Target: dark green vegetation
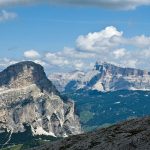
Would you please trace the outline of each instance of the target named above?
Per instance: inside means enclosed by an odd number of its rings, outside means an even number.
[[[87,131],[94,129],[98,127],[105,127],[110,125],[121,121],[143,116],[150,115],[150,92],[148,91],[131,91],[123,90],[125,91],[121,91],[109,92],[105,93],[94,91],[78,91],[77,93],[73,93],[67,94],[67,96],[75,100],[76,104],[76,109],[81,121],[83,129]]]
[[[0,149],[5,150],[24,150],[32,147],[36,147],[40,145],[45,144],[47,142],[54,141],[59,139],[61,138],[53,138],[55,137],[41,135],[35,136],[32,135],[30,127],[26,126],[26,131],[22,133],[13,133],[11,136],[9,135],[12,133],[8,132],[0,133]],[[8,140],[9,138],[10,137],[10,139],[11,140]]]
[[[9,143],[2,147],[2,146],[1,144],[1,149],[4,150],[25,150],[30,148],[39,146],[50,142],[53,141],[60,139],[61,138],[56,138],[49,136],[42,136],[44,135],[40,136],[29,137],[25,139],[23,140],[25,141],[21,140],[25,137],[23,136],[27,137],[26,136],[22,134],[22,136],[17,136],[21,134],[17,134],[14,136],[13,134],[12,139],[16,138],[14,139],[16,140],[11,140]],[[3,137],[5,136],[1,137],[3,136],[1,134],[0,137],[4,138]]]
[[[75,101],[76,110],[80,118],[82,126],[85,131],[89,131],[100,127],[105,127],[110,126],[110,125],[124,120],[128,120],[134,118],[150,115],[150,92],[148,91],[131,91],[123,90],[125,91],[121,91],[109,92],[105,93],[94,91],[79,91],[75,93],[71,93],[62,95],[63,99],[67,96],[71,98]],[[51,141],[57,140],[56,138],[44,136],[37,136],[33,137],[31,133],[29,128],[27,126],[27,130],[25,133],[13,134],[9,143],[7,146],[11,146],[15,144],[15,146],[11,147],[4,150],[22,150],[27,149],[31,147],[34,147],[48,143]],[[6,141],[6,134],[4,135],[0,134],[0,137],[5,137],[5,140],[4,138],[0,138],[0,144],[4,144],[4,141]]]

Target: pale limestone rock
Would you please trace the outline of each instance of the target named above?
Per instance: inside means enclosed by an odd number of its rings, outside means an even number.
[[[78,90],[96,90],[104,92],[110,91],[125,90],[146,90],[150,91],[150,72],[143,70],[132,68],[128,68],[117,66],[109,63],[103,62],[105,63],[97,62],[95,65],[94,69],[88,70],[90,71],[84,72],[79,71],[68,73],[57,73],[51,74],[50,73],[49,78],[53,83],[60,91],[69,92],[74,92]]]
[[[75,114],[74,109],[74,102],[67,100],[64,102],[59,93],[53,85],[47,78],[42,66],[39,65],[32,62],[22,62],[17,64],[16,64],[9,67],[0,73],[0,130],[2,131],[6,129],[13,132],[13,133],[22,132],[25,130],[24,125],[27,124],[30,126],[34,135],[41,134],[47,135],[58,136],[62,137],[62,136],[78,134],[82,131],[80,125],[78,118]]]

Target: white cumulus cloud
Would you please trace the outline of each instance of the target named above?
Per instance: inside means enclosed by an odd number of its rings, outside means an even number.
[[[50,51],[43,55],[42,54],[39,60],[40,55],[37,51],[33,50],[27,51],[24,54],[25,57],[29,59],[37,60],[37,62],[45,66],[48,66],[52,68],[64,70],[66,67],[69,70],[79,69],[80,70],[84,69],[85,70],[91,68],[91,64],[92,64],[98,60],[116,64],[127,67],[134,67],[139,68],[146,69],[150,70],[149,63],[150,65],[150,37],[148,36],[143,35],[139,35],[131,37],[126,38],[123,33],[123,31],[119,31],[116,27],[112,26],[109,26],[97,32],[91,32],[86,35],[81,35],[77,38],[76,42],[76,46],[75,48],[65,47],[60,51],[50,52]]]
[[[33,50],[29,50],[24,52],[24,57],[30,59],[35,59],[40,57],[40,55],[37,51]]]
[[[150,47],[150,37],[146,37],[145,35],[140,35],[142,36],[138,36],[131,38],[128,42],[128,44],[132,44],[136,46],[136,47],[143,48]]]
[[[116,27],[110,26],[93,33],[91,32],[86,35],[80,35],[77,39],[77,44],[74,48],[66,47],[62,48],[62,50],[58,51],[49,51],[45,53],[40,53],[36,50],[29,50],[24,52],[24,56],[25,60],[31,60],[44,66],[50,70],[61,71],[74,70],[76,69],[83,70],[91,69],[93,65],[97,60],[99,61],[103,61],[115,64],[126,67],[133,67],[150,70],[150,36],[140,35],[133,36],[128,38],[124,36],[123,32],[118,30]],[[0,59],[0,67],[13,63],[15,61],[8,59]]]
[[[48,54],[47,52],[45,56],[46,60],[51,64],[49,65],[53,65],[60,66],[60,67],[65,65],[69,65],[69,64],[68,60],[64,57],[60,56],[56,53],[54,53],[48,52]]]
[[[98,32],[90,33],[86,34],[88,35],[83,35],[79,36],[76,42],[77,43],[77,47],[82,50],[87,51],[93,51],[98,52],[103,51],[107,51],[119,45],[120,44],[123,32],[118,31],[115,27],[111,26],[107,27],[103,30]]]
[[[80,35],[77,39],[76,44],[77,42],[77,48],[78,48],[83,51],[99,53],[104,52],[109,52],[114,50],[115,49],[119,49],[121,50],[123,54],[123,49],[121,49],[119,48],[122,47],[130,46],[141,49],[146,48],[150,48],[150,38],[149,36],[141,35],[129,38],[124,37],[123,32],[118,30],[117,28],[113,26],[110,26],[100,31],[91,33],[91,32],[86,35]],[[119,52],[114,52],[117,53]]]
[[[113,53],[116,59],[120,58],[126,55],[126,50],[123,48],[119,49],[118,49],[114,51],[113,52]]]

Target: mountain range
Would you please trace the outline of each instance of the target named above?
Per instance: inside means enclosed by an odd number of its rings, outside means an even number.
[[[127,68],[119,66],[104,62],[96,62],[94,68],[86,72],[82,71],[77,71],[66,73],[53,73],[48,76],[49,78],[57,88],[59,91],[68,92],[77,91],[82,89],[85,90],[96,90],[104,92],[122,90],[150,90],[150,72],[143,70],[132,68]]]
[[[73,137],[68,138],[48,145],[49,149],[51,148],[56,149],[64,146],[69,148],[86,149],[86,144],[91,145],[91,149],[95,146],[100,147],[109,143],[105,141],[101,144],[103,145],[95,143],[96,140],[94,136],[98,138],[101,142],[103,134],[108,140],[110,129],[116,138],[111,140],[115,142],[118,142],[121,148],[131,147],[132,142],[122,135],[121,139],[126,141],[126,145],[122,142],[120,144],[119,137],[123,134],[130,133],[128,129],[136,122],[140,125],[135,127],[131,138],[137,138],[133,135],[136,131],[137,137],[148,139],[140,135],[141,131],[138,127],[146,123],[146,127],[142,131],[147,131],[147,123],[149,119],[134,119],[134,121],[123,123],[115,126],[119,127],[120,132],[116,133],[114,127],[107,127],[119,122],[145,116],[150,114],[149,108],[150,100],[149,102],[150,94],[150,72],[138,69],[130,68],[126,68],[107,63],[101,63],[97,62],[94,67],[94,68],[86,72],[76,70],[76,71],[69,73],[56,73],[49,75],[49,80],[47,77],[42,66],[30,61],[25,61],[12,65],[8,67],[0,73],[0,138],[0,148],[12,145],[16,145],[18,149],[21,143],[21,149],[37,146],[52,140],[82,133],[82,131],[92,131],[95,129],[105,127],[104,129],[96,130],[96,132],[88,133]],[[141,146],[142,140],[139,144],[133,143],[135,147]],[[68,144],[67,139],[71,142],[71,148]],[[75,139],[80,139],[82,144],[78,144],[79,141]],[[91,139],[95,142],[91,144],[90,139]],[[47,149],[47,144],[43,146]],[[87,143],[82,137],[86,138]],[[77,145],[72,142],[75,140]],[[139,124],[141,120],[143,124]],[[109,148],[113,148],[111,144]],[[25,143],[26,140],[27,146]]]
[[[48,135],[56,137],[65,137],[67,136],[81,133],[81,129],[78,117],[75,113],[74,106],[74,102],[68,98],[63,98],[52,83],[47,77],[42,66],[33,62],[25,61],[26,62],[21,62],[10,66],[1,72],[0,73],[0,133],[8,132],[8,134],[5,143],[0,143],[6,145],[11,139],[12,134],[18,133],[22,133],[26,131],[26,126],[31,128],[32,135]]]

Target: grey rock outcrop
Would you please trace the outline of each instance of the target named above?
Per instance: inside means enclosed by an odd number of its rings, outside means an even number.
[[[80,124],[78,118],[75,114],[74,109],[74,102],[70,100],[66,100],[64,101],[55,87],[49,79],[47,79],[46,75],[42,66],[29,61],[21,62],[14,65],[10,66],[1,72],[0,73],[0,131],[2,132],[5,130],[13,132],[11,133],[24,132],[25,129],[23,124],[27,124],[31,127],[33,135],[50,135],[59,137],[77,134],[81,132]]]
[[[146,117],[144,118],[143,118],[131,120],[117,124],[107,128],[100,129],[90,133],[87,133],[75,136],[69,137],[59,141],[43,145],[37,148],[32,149],[34,150],[38,149],[43,150],[150,150],[150,117]]]
[[[132,68],[126,68],[117,66],[109,63],[103,62],[104,63],[98,62],[97,61],[93,69],[87,72],[81,72],[69,73],[62,74],[64,73],[58,73],[56,78],[55,79],[56,73],[53,75],[52,73],[49,77],[49,78],[56,86],[59,89],[66,92],[74,91],[82,89],[87,90],[96,90],[105,92],[109,91],[126,90],[150,90],[150,72],[143,70]],[[62,81],[66,81],[64,82],[62,84]]]

